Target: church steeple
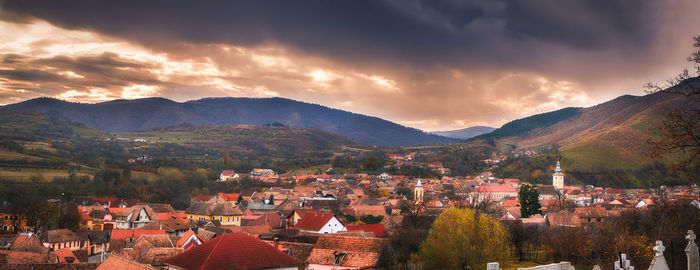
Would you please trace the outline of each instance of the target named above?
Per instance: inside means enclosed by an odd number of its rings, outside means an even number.
[[[560,190],[564,190],[564,175],[562,172],[561,165],[559,160],[558,158],[555,170],[553,176],[552,185],[556,188]]]
[[[416,203],[423,201],[424,195],[424,190],[422,184],[421,179],[419,178],[413,191],[414,195],[413,198]]]

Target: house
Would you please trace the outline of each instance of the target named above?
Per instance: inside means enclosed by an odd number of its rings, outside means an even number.
[[[193,202],[190,207],[186,209],[187,218],[190,220],[218,220],[223,225],[231,225],[240,226],[243,213],[242,211],[226,203]]]
[[[198,246],[204,243],[204,241],[196,234],[190,228],[175,244],[175,246],[179,248],[183,248],[185,251],[197,246]]]
[[[367,237],[346,236],[336,235],[322,235],[317,241],[313,249],[306,262],[308,263],[307,270],[334,269],[369,269],[381,268],[380,263],[387,243],[386,239]]]
[[[0,225],[1,225],[0,229],[4,232],[16,233],[21,232],[26,232],[30,229],[27,225],[26,218],[22,215],[17,214],[13,211],[9,209],[4,207],[0,207]]]
[[[165,261],[165,263],[173,269],[193,270],[234,269],[266,269],[297,270],[303,263],[263,241],[246,234],[224,234],[200,245],[192,248]]]
[[[221,174],[220,175],[218,182],[223,182],[231,180],[235,180],[240,179],[240,176],[233,170],[223,170]]]
[[[58,229],[54,230],[50,230],[40,236],[40,240],[43,242],[44,246],[53,250],[59,250],[64,248],[68,248],[73,251],[77,250],[81,248],[81,240],[79,236],[74,233],[70,230],[66,229]]]
[[[120,212],[116,213],[116,229],[135,229],[140,228],[151,222],[159,220],[157,214],[150,206],[146,205],[136,205],[132,207]]]
[[[316,212],[312,213],[308,213],[295,224],[294,228],[302,231],[318,233],[335,233],[341,231],[346,231],[345,227],[337,218],[335,214],[329,213],[325,213]]]
[[[473,190],[470,194],[472,198],[477,201],[483,201],[487,200],[489,201],[493,200],[498,201],[504,198],[511,197],[517,197],[518,195],[517,191],[513,188],[507,185],[481,185]]]

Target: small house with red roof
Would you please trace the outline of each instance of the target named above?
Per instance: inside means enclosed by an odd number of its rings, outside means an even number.
[[[224,234],[200,245],[192,248],[165,261],[167,265],[174,269],[192,270],[229,269],[269,269],[296,270],[304,264],[291,256],[282,252],[275,247],[263,241],[246,234]]]
[[[303,216],[294,226],[295,229],[302,231],[326,234],[327,233],[335,233],[341,231],[346,231],[345,227],[335,215],[331,213],[325,213],[315,212],[313,213],[309,213]]]
[[[175,244],[175,246],[179,248],[183,248],[185,251],[197,246],[198,246],[204,243],[204,241],[195,233],[190,228]]]

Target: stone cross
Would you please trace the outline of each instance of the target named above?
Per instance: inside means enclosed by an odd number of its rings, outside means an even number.
[[[663,241],[657,240],[653,249],[655,253],[655,256],[652,261],[649,267],[649,270],[669,270],[669,268],[667,264],[663,255],[664,250],[665,252],[665,247],[664,247],[662,242]]]
[[[692,230],[688,230],[686,237],[688,243],[685,250],[687,257],[687,264],[688,270],[700,270],[700,252],[698,247],[695,242],[696,236]]]
[[[620,254],[620,260],[614,262],[614,269],[617,270],[634,270],[634,268],[635,267],[631,266],[630,262],[631,261],[626,258],[626,254]]]

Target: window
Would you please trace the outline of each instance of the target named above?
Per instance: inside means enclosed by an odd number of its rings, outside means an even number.
[[[347,253],[343,251],[342,252],[336,251],[335,253],[334,251],[335,259],[332,265],[341,265],[342,261]]]

